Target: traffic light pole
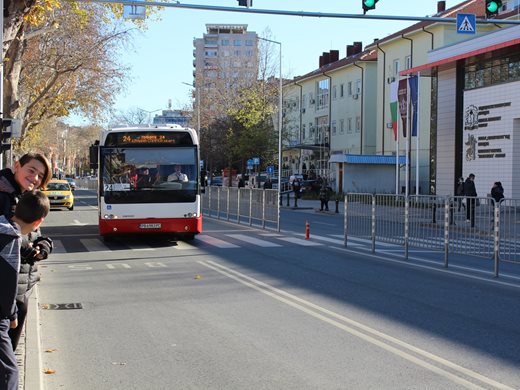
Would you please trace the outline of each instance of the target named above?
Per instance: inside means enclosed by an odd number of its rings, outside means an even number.
[[[373,15],[353,14],[331,13],[314,12],[259,9],[240,7],[229,7],[189,4],[153,2],[143,1],[115,0],[78,0],[78,1],[99,3],[120,4],[131,6],[154,7],[174,8],[200,10],[247,13],[276,15],[325,18],[360,19],[389,20],[412,21],[423,21],[456,23],[458,18],[430,17],[401,16],[385,15]],[[476,19],[476,23],[485,24],[505,24],[516,25],[520,24],[520,20],[486,19]]]

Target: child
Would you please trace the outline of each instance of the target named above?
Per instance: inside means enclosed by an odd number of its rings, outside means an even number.
[[[9,328],[14,328],[18,325],[17,316],[17,308],[15,299],[17,294],[18,274],[20,266],[20,255],[21,235],[29,233],[38,228],[48,214],[50,207],[49,201],[45,194],[39,191],[27,191],[21,197],[15,209],[14,214],[10,221],[4,216],[0,215],[0,388],[10,390],[18,390],[18,368],[11,341],[8,334]]]

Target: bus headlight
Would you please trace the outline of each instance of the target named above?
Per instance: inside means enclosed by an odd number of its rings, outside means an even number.
[[[117,216],[112,214],[106,214],[102,217],[105,219],[117,219]]]

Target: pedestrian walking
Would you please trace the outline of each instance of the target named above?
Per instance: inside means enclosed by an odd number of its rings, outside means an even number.
[[[493,185],[491,189],[491,196],[493,200],[493,205],[494,203],[495,207],[499,207],[500,203],[501,200],[504,199],[504,189],[501,182],[497,180]],[[492,228],[494,227],[495,217],[495,212],[493,209],[492,214],[492,218],[491,220],[492,224]]]
[[[477,204],[477,194],[475,185],[474,180],[475,180],[475,176],[472,172],[465,181],[464,184],[464,194],[466,197],[466,222],[470,222],[472,228],[475,224],[475,208]]]
[[[319,193],[320,205],[320,210],[321,212],[325,208],[326,211],[329,211],[328,203],[330,199],[330,195],[332,191],[331,187],[330,187],[325,183],[324,183],[321,188]]]
[[[18,390],[19,382],[18,366],[9,332],[19,326],[16,297],[18,289],[19,272],[21,261],[21,251],[22,234],[27,234],[38,228],[48,214],[50,207],[48,197],[39,190],[26,192],[22,195],[11,217],[0,215],[0,390]]]

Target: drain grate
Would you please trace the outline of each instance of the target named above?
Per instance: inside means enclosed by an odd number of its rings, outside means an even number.
[[[61,303],[57,304],[40,304],[40,308],[46,310],[66,310],[83,309],[83,307],[81,303]]]

